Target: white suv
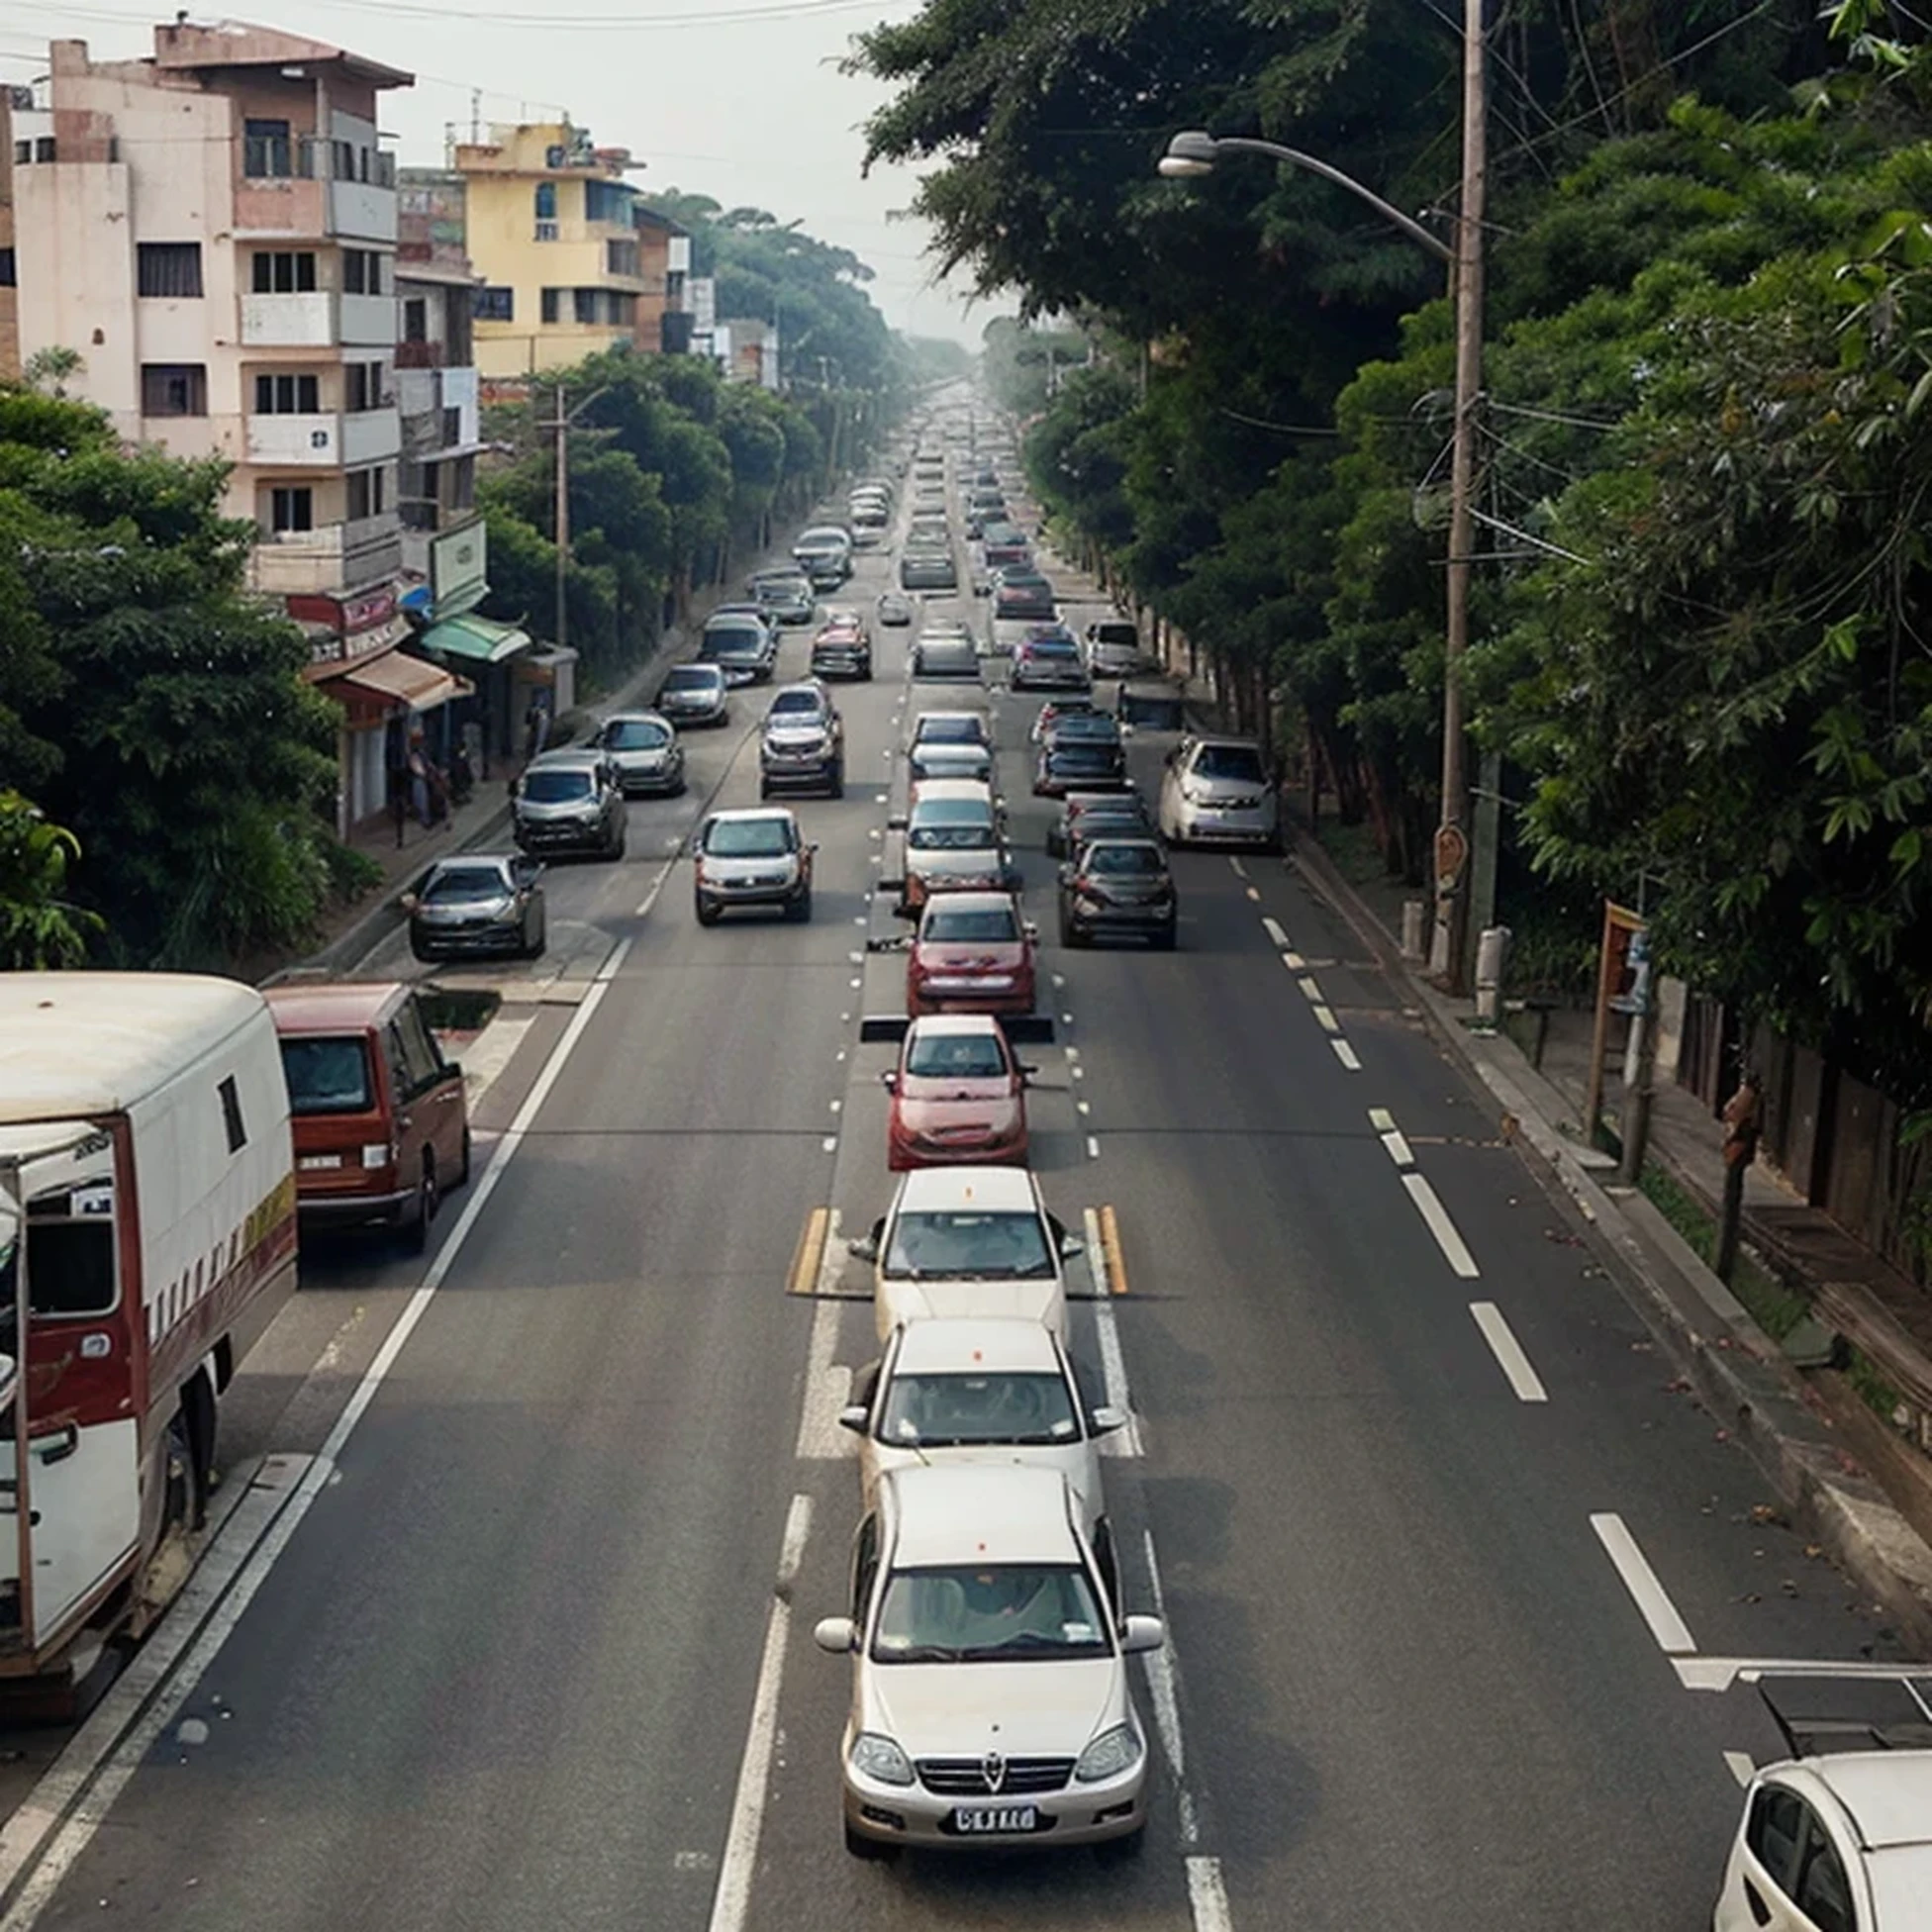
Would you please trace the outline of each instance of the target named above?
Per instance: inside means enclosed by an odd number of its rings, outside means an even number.
[[[1159,829],[1172,845],[1218,842],[1258,846],[1277,852],[1281,847],[1278,799],[1265,758],[1256,740],[1236,737],[1188,735],[1167,756],[1159,803]]]
[[[1066,1331],[1066,1298],[1063,1262],[1084,1253],[1086,1247],[1045,1210],[1034,1176],[1025,1168],[991,1167],[918,1169],[904,1175],[889,1211],[866,1236],[847,1243],[853,1256],[874,1263],[875,1323],[881,1341],[903,1322],[945,1317],[1015,1317],[1042,1322],[1058,1336]]]
[[[1129,1695],[1125,1658],[1162,1648],[1166,1631],[1157,1616],[1119,1616],[1080,1523],[1080,1508],[1058,1473],[1033,1467],[917,1467],[888,1473],[855,1537],[849,1614],[821,1619],[813,1634],[821,1650],[852,1657],[851,1700],[841,1748],[845,1844],[854,1857],[891,1857],[905,1844],[936,1850],[1139,1841],[1145,1826],[1148,1747]]]

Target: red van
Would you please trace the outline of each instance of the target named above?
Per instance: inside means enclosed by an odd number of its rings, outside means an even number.
[[[290,1105],[300,1230],[399,1228],[411,1250],[422,1251],[442,1195],[469,1179],[471,1146],[464,1080],[460,1066],[444,1058],[414,988],[400,983],[293,983],[265,990],[280,1041]]]

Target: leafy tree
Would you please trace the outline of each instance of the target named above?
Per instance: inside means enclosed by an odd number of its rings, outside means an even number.
[[[13,553],[7,582],[25,634],[59,638],[57,678],[31,664],[25,684],[0,694],[28,736],[57,751],[58,765],[39,783],[41,801],[55,822],[73,827],[81,856],[72,874],[76,900],[107,916],[109,956],[132,963],[204,967],[230,964],[255,948],[293,943],[309,930],[328,893],[330,840],[323,816],[334,798],[337,709],[302,681],[309,649],[296,627],[269,615],[245,588],[245,561],[254,527],[222,518],[223,466],[123,450],[96,410],[19,391],[0,391],[0,524]]]
[[[79,855],[79,842],[70,831],[48,821],[41,810],[16,791],[0,790],[0,970],[17,971],[74,967],[84,961],[90,939],[105,929],[102,918],[66,899],[68,867]]]

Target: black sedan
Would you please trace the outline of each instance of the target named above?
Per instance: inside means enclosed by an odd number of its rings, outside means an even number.
[[[1097,936],[1141,936],[1158,949],[1172,950],[1176,942],[1178,909],[1174,883],[1163,848],[1153,839],[1101,837],[1081,846],[1074,860],[1061,867],[1059,878],[1059,941],[1068,948],[1088,944]]]
[[[1117,738],[1057,735],[1043,744],[1038,755],[1033,786],[1035,796],[1058,798],[1074,791],[1099,791],[1127,788],[1128,782],[1124,749]]]
[[[536,957],[545,949],[546,925],[540,862],[522,854],[464,854],[439,859],[400,904],[408,916],[411,949],[416,958],[424,961],[485,955]]]
[[[1080,845],[1099,835],[1153,839],[1157,829],[1139,794],[1130,790],[1109,792],[1074,791],[1065,795],[1061,816],[1047,828],[1046,849],[1051,857],[1066,858]]]

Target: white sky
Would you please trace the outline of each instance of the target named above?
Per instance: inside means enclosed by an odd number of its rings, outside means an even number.
[[[417,87],[385,96],[381,119],[404,164],[440,164],[448,128],[467,138],[473,88],[482,89],[481,121],[543,120],[563,110],[601,145],[627,146],[647,165],[629,179],[647,189],[679,189],[713,196],[724,206],[755,205],[856,253],[876,271],[868,290],[893,326],[913,334],[951,338],[977,348],[986,320],[1013,304],[972,305],[931,281],[925,225],[891,219],[913,196],[911,171],[885,168],[861,179],[862,123],[887,90],[836,69],[853,33],[878,21],[912,19],[918,0],[259,0],[259,4],[190,9],[194,19],[240,18],[308,35],[418,74]],[[0,77],[19,84],[43,69],[48,38],[84,38],[96,58],[127,58],[151,51],[151,26],[173,16],[169,4],[147,13],[130,0],[0,0]]]

